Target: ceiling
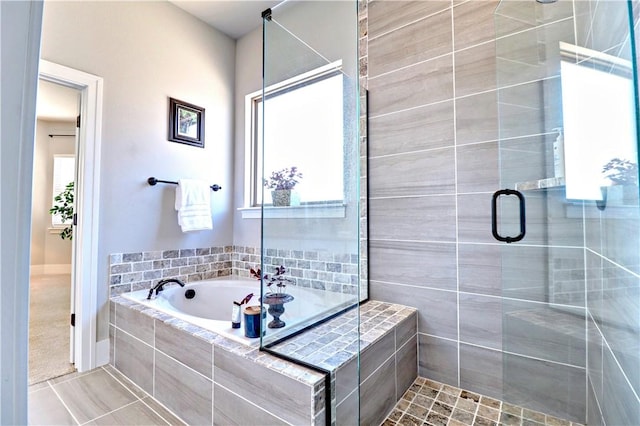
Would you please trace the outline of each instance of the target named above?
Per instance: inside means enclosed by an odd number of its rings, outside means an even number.
[[[222,32],[235,39],[243,36],[261,25],[261,12],[282,2],[282,0],[168,0],[173,4]],[[40,80],[39,84],[37,104],[37,117],[42,120],[57,121],[73,121],[78,114],[78,91],[53,83]]]
[[[80,90],[67,87],[40,79],[39,81],[36,111],[38,119],[52,121],[75,121],[78,114]]]
[[[261,25],[261,12],[282,2],[282,0],[188,0],[168,0],[173,4],[191,14],[215,28],[235,39],[239,38],[243,36]]]

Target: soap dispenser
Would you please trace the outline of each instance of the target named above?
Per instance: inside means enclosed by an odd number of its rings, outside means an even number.
[[[553,144],[554,173],[554,176],[557,178],[565,176],[564,148],[563,128],[562,127],[552,129],[557,132],[557,136],[555,141]]]

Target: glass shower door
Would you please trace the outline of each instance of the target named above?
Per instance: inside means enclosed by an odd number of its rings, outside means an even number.
[[[251,105],[258,122],[254,182],[254,204],[261,206],[262,264],[262,301],[266,314],[266,332],[261,338],[261,349],[321,372],[328,378],[322,400],[325,407],[317,406],[316,423],[337,424],[359,424],[359,302],[365,297],[366,280],[362,280],[361,240],[367,235],[361,230],[359,69],[357,25],[357,2],[287,1],[263,13],[263,90]]]
[[[501,312],[502,394],[506,402],[574,421],[585,423],[594,403],[593,388],[603,388],[602,366],[591,368],[603,355],[593,352],[590,339],[602,339],[602,333],[611,323],[610,313],[600,307],[603,303],[603,281],[614,272],[629,276],[623,290],[635,295],[626,308],[631,316],[638,312],[637,288],[639,227],[638,213],[637,118],[633,38],[629,5],[626,1],[592,2],[563,0],[545,4],[534,1],[502,0],[495,12],[499,132],[498,151],[501,189],[510,190],[494,195],[493,221],[500,255]],[[639,321],[636,317],[631,326],[637,330]]]

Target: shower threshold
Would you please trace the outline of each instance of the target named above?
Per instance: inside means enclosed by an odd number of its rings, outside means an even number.
[[[382,426],[430,425],[437,426],[486,426],[509,425],[536,426],[584,426],[579,423],[569,421],[514,405],[492,398],[427,379],[419,376],[408,389],[382,424]]]

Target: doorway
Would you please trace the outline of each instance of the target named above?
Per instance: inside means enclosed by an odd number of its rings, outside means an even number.
[[[37,115],[35,139],[32,199],[29,329],[29,385],[70,373],[75,370],[73,351],[73,330],[70,325],[70,316],[73,311],[72,305],[73,233],[64,230],[71,227],[71,220],[59,214],[51,214],[50,210],[54,204],[62,208],[65,204],[73,209],[70,197],[74,192],[69,185],[75,186],[76,174],[76,157],[78,138],[76,127],[80,106],[80,93],[78,89],[39,79],[37,103]]]
[[[70,305],[73,309],[75,327],[72,328],[69,351],[72,355],[75,368],[80,373],[107,363],[109,355],[109,340],[96,342],[97,292],[97,278],[100,168],[102,97],[103,78],[41,59],[39,70],[39,79],[75,90],[79,95],[79,127],[77,131],[75,179],[74,224],[71,277]]]

